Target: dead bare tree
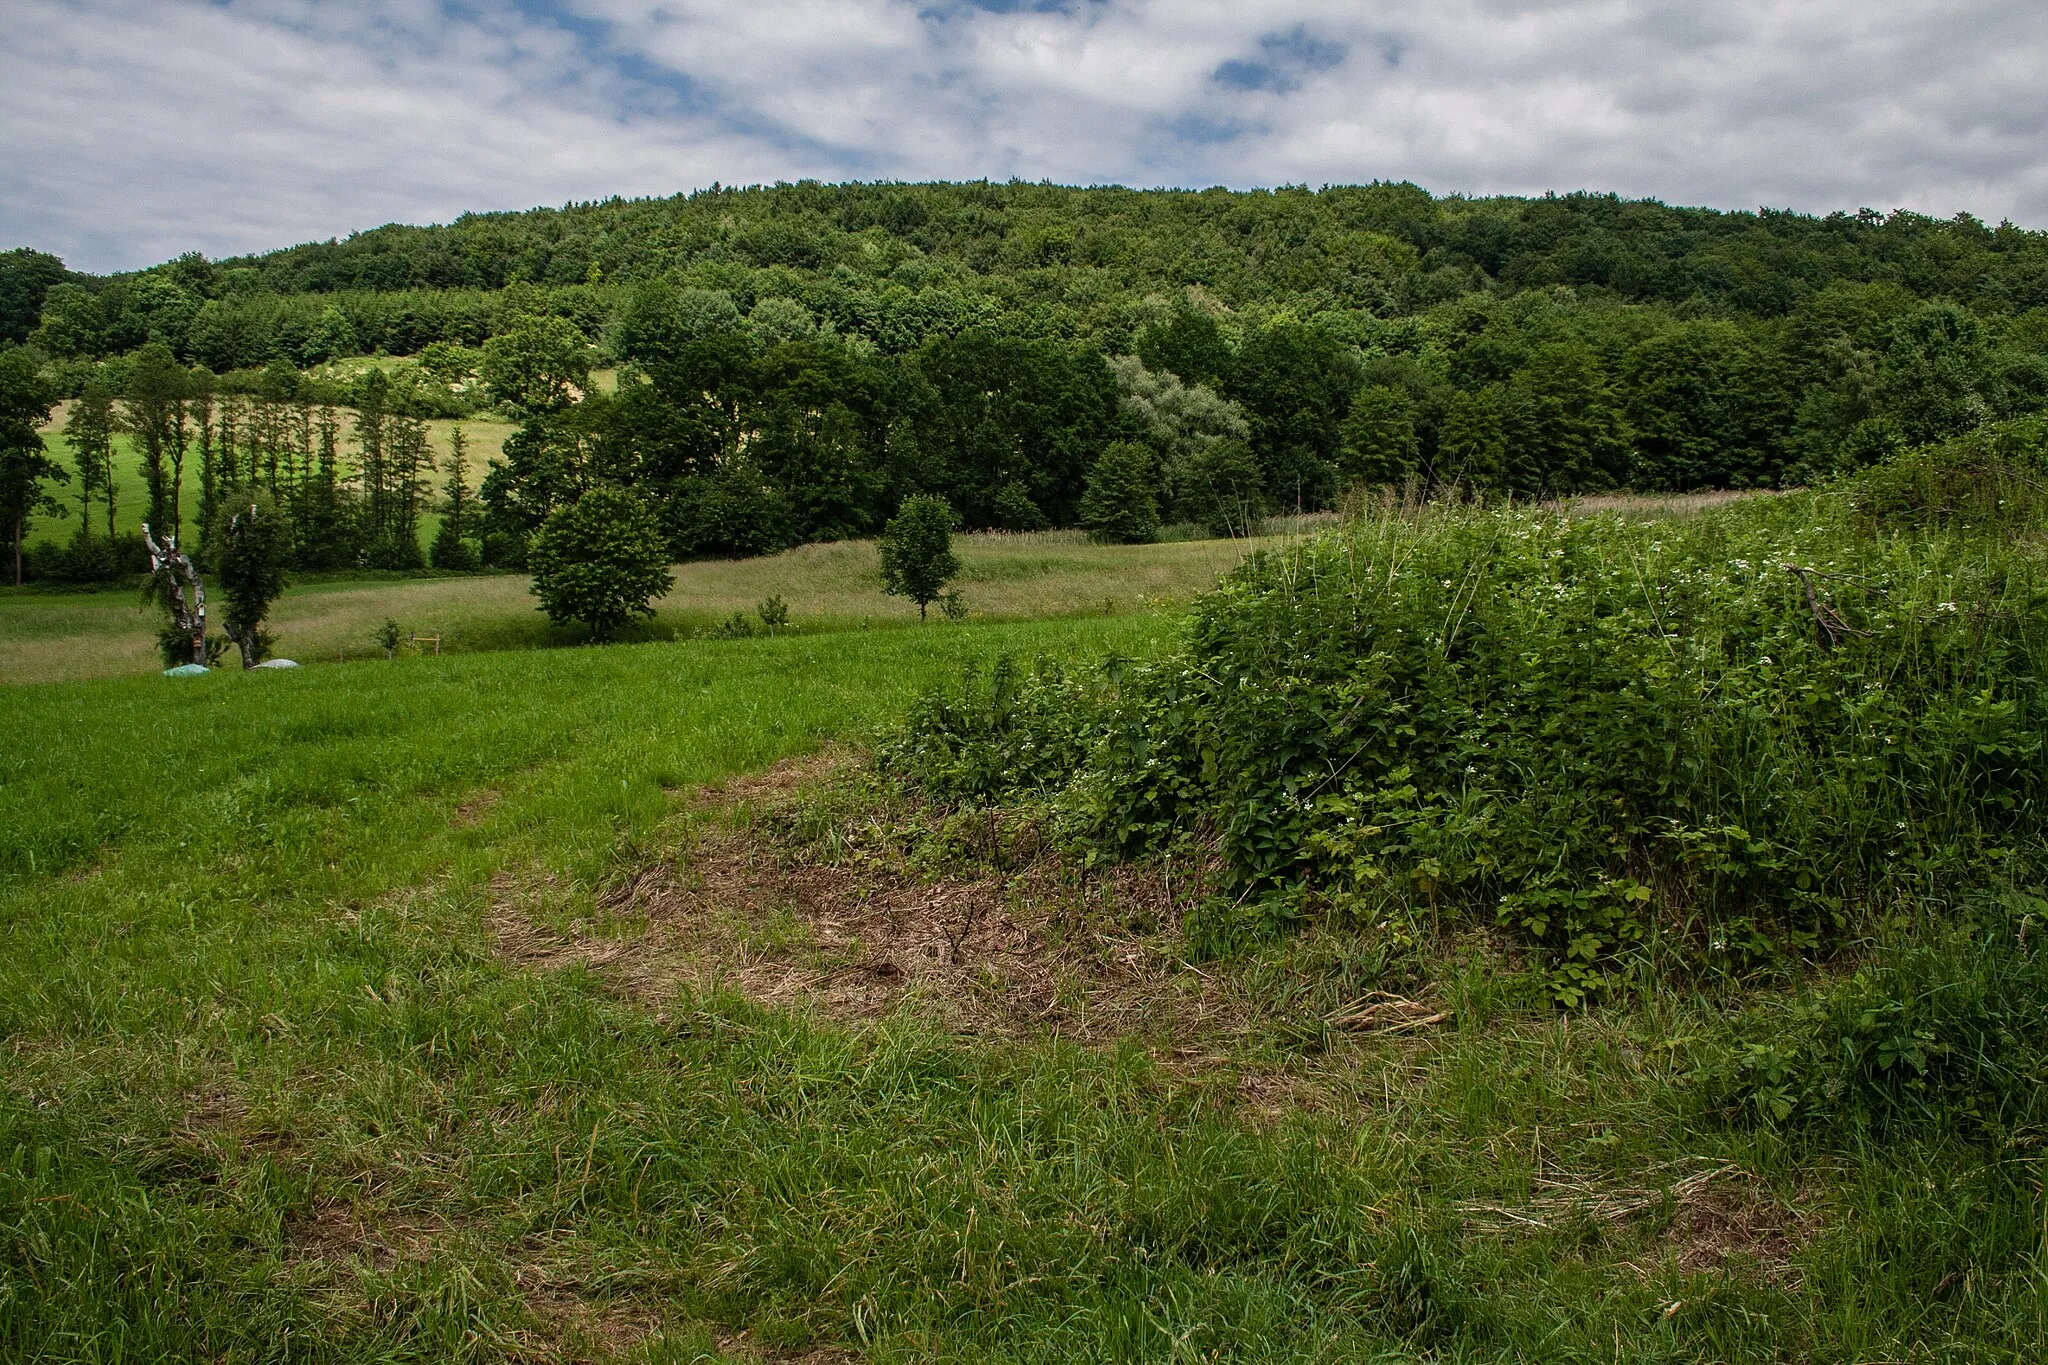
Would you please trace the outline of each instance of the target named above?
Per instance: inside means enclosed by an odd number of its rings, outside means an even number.
[[[1796,578],[1803,589],[1809,611],[1815,623],[1817,638],[1822,648],[1832,650],[1846,635],[1866,635],[1870,633],[1850,626],[1833,607],[1823,600],[1816,591],[1813,581],[1814,577],[1840,577],[1788,563],[1782,566],[1785,571]]]
[[[142,528],[144,540],[151,557],[150,595],[165,606],[179,630],[189,635],[192,643],[192,662],[204,666],[206,662],[205,630],[206,612],[204,586],[199,573],[191,558],[178,547],[176,534],[166,534],[159,545],[146,521]]]

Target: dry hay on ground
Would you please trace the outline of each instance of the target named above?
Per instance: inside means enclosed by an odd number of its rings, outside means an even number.
[[[353,1263],[378,1274],[388,1274],[405,1262],[425,1262],[445,1249],[453,1230],[451,1224],[437,1216],[418,1211],[396,1210],[374,1211],[338,1200],[317,1201],[310,1215],[292,1225],[287,1238],[286,1261],[291,1264],[318,1263],[331,1265]]]
[[[1666,1168],[1667,1180],[1643,1186],[1612,1186],[1593,1179],[1558,1175],[1538,1178],[1536,1195],[1518,1205],[1472,1201],[1460,1206],[1466,1225],[1480,1232],[1547,1231],[1582,1223],[1626,1223],[1668,1210],[1669,1220],[1657,1240],[1665,1262],[1683,1274],[1743,1274],[1774,1284],[1797,1283],[1796,1254],[1813,1239],[1819,1216],[1811,1207],[1796,1208],[1732,1162],[1702,1159]]]
[[[1796,1285],[1800,1276],[1793,1260],[1816,1234],[1819,1216],[1814,1204],[1805,1200],[1795,1206],[1743,1172],[1731,1171],[1726,1178],[1683,1195],[1664,1240],[1680,1270],[1690,1273],[1745,1273],[1773,1284]]]
[[[1162,862],[1086,873],[1050,852],[1034,828],[1011,813],[979,812],[963,828],[979,851],[936,877],[917,867],[870,821],[872,808],[833,826],[840,854],[827,858],[795,831],[797,817],[834,779],[845,758],[830,751],[742,777],[695,797],[693,823],[680,851],[568,917],[550,909],[560,892],[545,875],[499,875],[490,919],[499,958],[528,970],[585,967],[609,989],[661,1010],[680,988],[735,990],[760,1003],[856,1025],[908,1010],[962,1036],[1001,1039],[1059,1037],[1094,1046],[1135,1039],[1173,1076],[1202,1085],[1246,1117],[1275,1120],[1330,1100],[1345,1062],[1335,1056],[1272,1056],[1273,1007],[1235,974],[1185,961],[1177,928],[1182,908],[1205,891],[1214,867]],[[1443,1007],[1372,990],[1322,1019],[1325,1039],[1415,1050],[1452,1017]]]
[[[766,828],[818,778],[828,760],[784,764],[711,793],[710,802],[770,819],[701,822],[678,859],[656,865],[600,901],[605,916],[639,928],[629,937],[541,927],[520,904],[530,888],[501,875],[493,918],[497,951],[510,962],[543,970],[581,963],[634,997],[660,1004],[679,985],[734,988],[767,1005],[807,1008],[841,1022],[869,1020],[909,1007],[962,1034],[1006,1037],[1045,1032],[1093,1042],[1140,1034],[1181,1041],[1232,1033],[1242,1025],[1241,1005],[1220,980],[1178,959],[1168,935],[1128,927],[1172,924],[1174,893],[1163,870],[1122,868],[1087,878],[1046,856],[1006,872],[924,879],[886,860],[814,861]]]

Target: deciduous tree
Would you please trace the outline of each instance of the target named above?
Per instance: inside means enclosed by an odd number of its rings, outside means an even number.
[[[80,490],[81,533],[89,538],[91,527],[90,505],[96,495],[104,499],[108,541],[112,542],[116,534],[113,470],[113,440],[115,425],[112,397],[104,384],[96,377],[88,381],[67,415],[65,431]]]
[[[226,634],[237,645],[244,668],[253,668],[267,656],[273,639],[263,626],[271,606],[284,590],[292,540],[290,522],[269,490],[245,489],[222,503],[208,535],[216,590],[227,600],[221,621]]]
[[[10,528],[13,553],[13,578],[17,587],[23,580],[23,546],[28,525],[35,515],[60,511],[60,506],[44,487],[46,482],[63,478],[63,471],[48,455],[39,429],[55,406],[56,394],[31,352],[17,347],[0,350],[0,516]]]
[[[886,594],[907,597],[919,606],[921,620],[925,618],[930,603],[938,598],[946,583],[959,574],[961,566],[951,547],[952,531],[957,519],[953,507],[942,497],[919,495],[905,499],[896,516],[888,522],[879,541],[882,580]]]
[[[587,389],[592,361],[588,339],[572,322],[555,316],[528,316],[511,331],[491,339],[484,347],[482,377],[493,400],[522,413],[547,413],[567,406],[581,390]]]
[[[594,639],[605,639],[636,616],[653,616],[652,601],[668,593],[671,584],[667,546],[657,517],[632,490],[600,485],[551,515],[533,539],[528,558],[533,575],[532,589],[549,618],[558,623],[578,620],[590,627]]]
[[[1142,443],[1125,441],[1109,444],[1092,469],[1080,509],[1082,523],[1100,540],[1123,544],[1147,543],[1156,538],[1161,520],[1154,491],[1157,482],[1152,451]]]

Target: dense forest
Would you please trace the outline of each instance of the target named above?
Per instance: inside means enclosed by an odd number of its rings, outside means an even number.
[[[403,540],[427,494],[407,423],[491,405],[520,423],[463,533],[489,562],[518,565],[526,538],[549,513],[598,483],[634,486],[658,506],[677,555],[734,554],[873,532],[907,494],[942,493],[970,527],[1088,526],[1119,539],[1145,539],[1165,520],[1232,530],[1260,512],[1327,507],[1357,484],[1417,483],[1528,497],[1620,487],[1678,489],[1795,484],[2048,403],[2048,233],[1903,213],[1729,213],[1584,193],[1535,199],[1434,197],[1410,184],[1190,192],[989,184],[798,184],[465,217],[214,262],[193,254],[138,273],[90,278],[28,248],[0,257],[0,341],[34,351],[60,393],[122,399],[111,412],[137,411],[136,377],[208,407],[216,445],[220,410],[288,413],[280,475],[264,455],[211,477],[278,478],[319,523],[319,562],[413,563]],[[341,356],[415,356],[367,394],[295,375]],[[394,475],[384,434],[397,422],[402,456]],[[618,369],[615,393],[590,383],[593,368]],[[158,413],[166,450],[183,428]]]

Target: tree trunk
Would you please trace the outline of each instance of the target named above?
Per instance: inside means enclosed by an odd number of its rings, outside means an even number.
[[[16,588],[23,585],[23,559],[24,517],[16,516],[13,534],[13,581]]]

